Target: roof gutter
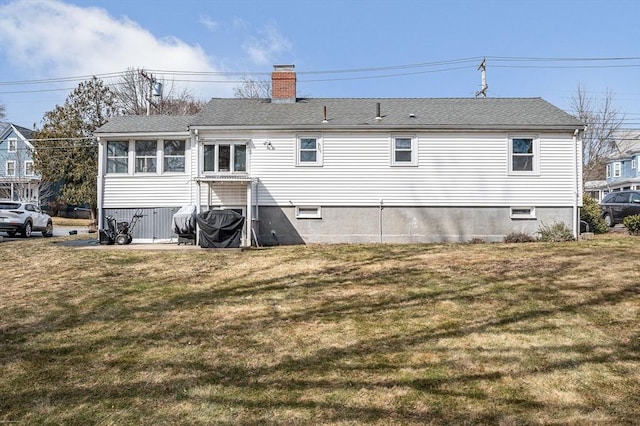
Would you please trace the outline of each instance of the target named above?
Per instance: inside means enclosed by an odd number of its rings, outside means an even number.
[[[439,131],[443,130],[452,131],[551,131],[572,132],[576,129],[575,125],[556,125],[552,126],[542,125],[510,125],[512,126],[496,125],[380,125],[374,124],[352,125],[341,125],[329,126],[320,124],[302,125],[247,125],[223,125],[219,126],[203,125],[191,125],[189,129],[196,130],[223,131],[235,131],[250,130],[267,131],[271,130],[284,131],[364,131],[368,132],[373,131],[386,131],[391,130],[395,131],[404,130]]]

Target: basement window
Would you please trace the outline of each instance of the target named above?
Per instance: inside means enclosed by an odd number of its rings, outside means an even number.
[[[322,218],[321,213],[321,207],[317,206],[296,206],[296,210],[295,212],[296,218],[301,219],[318,219]]]
[[[535,207],[510,207],[510,215],[511,219],[536,219],[535,211]]]

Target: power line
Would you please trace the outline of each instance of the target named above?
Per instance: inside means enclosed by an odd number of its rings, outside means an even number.
[[[297,74],[304,75],[367,73],[405,69],[445,66],[460,64],[474,64],[486,57],[472,57],[430,62],[373,67],[322,70],[298,71]],[[498,62],[600,62],[635,61],[640,60],[640,57],[589,57],[583,58],[577,57],[573,58],[563,57],[516,57],[486,56],[487,60]],[[47,84],[64,82],[81,81],[95,77],[103,79],[120,77],[128,71],[120,71],[90,75],[74,76],[45,79],[7,81],[0,81],[0,86],[9,86],[35,84]],[[183,76],[242,76],[255,75],[269,76],[270,72],[240,71],[198,71],[149,69],[149,71],[160,75]],[[501,65],[491,64],[491,67],[530,68],[540,67],[549,68],[611,68],[640,67],[640,63],[636,64],[611,65],[580,65],[568,66],[562,65],[552,66],[518,65]],[[243,81],[231,80],[204,81],[189,79],[183,79],[179,81],[195,82],[238,83]],[[332,79],[310,81],[331,81]],[[25,93],[23,92],[4,92],[8,93]],[[67,89],[50,89],[54,90],[69,90]]]

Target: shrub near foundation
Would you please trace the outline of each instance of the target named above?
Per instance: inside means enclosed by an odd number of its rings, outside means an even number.
[[[563,222],[557,222],[550,225],[542,224],[539,230],[540,236],[539,240],[545,242],[559,242],[574,241],[573,231]]]
[[[506,243],[522,243],[535,242],[536,240],[535,238],[528,234],[523,232],[512,232],[505,236],[503,241]]]

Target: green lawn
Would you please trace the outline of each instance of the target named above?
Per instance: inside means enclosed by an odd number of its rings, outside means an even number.
[[[640,418],[640,237],[605,236],[589,242],[548,244],[390,245],[293,246],[240,252],[203,250],[136,251],[119,248],[81,249],[57,244],[72,237],[22,240],[0,243],[0,424],[156,425],[193,424],[576,424],[636,424]]]

